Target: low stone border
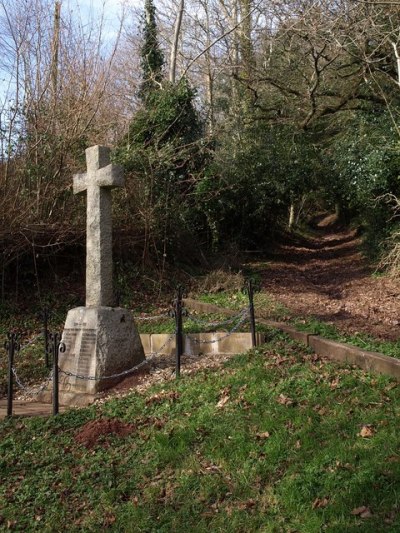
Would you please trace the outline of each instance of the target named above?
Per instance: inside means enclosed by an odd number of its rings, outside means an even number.
[[[366,351],[350,345],[329,340],[319,336],[305,332],[299,331],[295,328],[285,323],[272,321],[257,317],[257,322],[280,330],[284,332],[293,339],[312,348],[318,355],[337,361],[353,364],[367,371],[388,375],[395,378],[400,381],[400,360],[377,352]],[[218,313],[230,316],[237,312],[211,304],[209,304],[188,298],[183,301],[187,308],[203,313]]]
[[[225,354],[235,354],[247,351],[252,348],[252,339],[250,333],[233,333],[229,334],[222,332],[214,332],[210,333],[196,333],[184,335],[184,354],[191,356],[195,356],[224,353]],[[149,355],[155,353],[166,355],[173,355],[176,351],[176,337],[169,334],[140,334],[140,338],[144,349],[145,355]],[[265,335],[257,332],[256,337],[256,344],[259,345],[265,342]]]

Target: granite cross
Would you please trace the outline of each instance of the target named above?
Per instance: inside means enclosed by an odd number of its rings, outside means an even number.
[[[124,183],[123,172],[121,167],[110,163],[110,149],[103,146],[94,146],[86,149],[87,173],[74,175],[73,182],[73,193],[78,194],[87,191],[87,232],[86,255],[86,307],[95,307],[110,306],[114,305],[113,288],[112,239],[112,220],[111,187],[122,187]]]

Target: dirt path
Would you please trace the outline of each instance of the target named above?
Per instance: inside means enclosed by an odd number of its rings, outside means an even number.
[[[366,264],[359,250],[360,240],[354,231],[346,230],[335,230],[334,226],[329,226],[329,218],[320,222],[316,237],[296,240],[287,245],[282,246],[271,255],[271,259],[262,271],[264,289],[271,294],[281,303],[297,315],[310,316],[335,325],[339,330],[353,333],[358,332],[368,333],[378,338],[392,340],[400,339],[400,318],[399,314],[400,292],[400,283],[384,277],[376,277]]]

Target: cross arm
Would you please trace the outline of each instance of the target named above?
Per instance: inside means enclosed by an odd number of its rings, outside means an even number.
[[[109,187],[107,188],[116,187],[124,187],[124,182],[123,169],[119,166],[114,164],[110,164],[106,166],[97,170],[95,174],[95,184],[100,187]]]
[[[85,173],[81,174],[75,174],[73,177],[73,193],[75,194],[79,194],[85,192],[87,188],[87,175],[88,174]]]

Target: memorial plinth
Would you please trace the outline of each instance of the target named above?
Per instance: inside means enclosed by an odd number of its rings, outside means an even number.
[[[91,402],[97,393],[114,385],[123,379],[124,375],[116,376],[134,367],[145,360],[142,344],[131,314],[128,310],[113,307],[114,302],[113,289],[111,188],[124,186],[122,168],[110,163],[110,150],[100,145],[86,149],[87,173],[75,175],[73,185],[74,194],[86,193],[87,197],[86,285],[86,306],[73,309],[68,312],[62,339],[67,350],[59,355],[60,381],[60,403],[68,405],[83,405]]]
[[[83,404],[90,403],[96,394],[120,382],[126,376],[108,378],[116,374],[120,374],[134,367],[144,360],[144,354],[139,335],[130,312],[122,308],[100,307],[79,307],[69,311],[67,317],[62,338],[66,348],[65,352],[59,355],[60,379],[60,404]]]

